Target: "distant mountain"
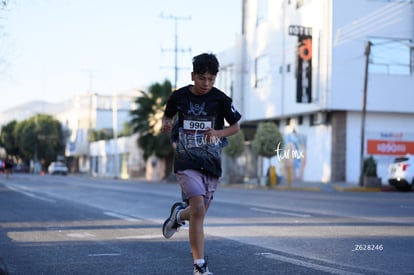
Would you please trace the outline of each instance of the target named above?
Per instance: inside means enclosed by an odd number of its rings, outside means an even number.
[[[4,111],[0,111],[0,125],[4,125],[13,120],[21,121],[26,119],[38,113],[45,114],[54,115],[72,106],[73,102],[72,100],[62,102],[58,103],[52,103],[44,101],[31,101],[11,108]]]

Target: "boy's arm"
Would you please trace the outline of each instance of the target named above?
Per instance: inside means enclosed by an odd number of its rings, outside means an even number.
[[[230,136],[236,133],[240,130],[240,126],[238,122],[237,122],[225,128],[220,130],[216,130],[212,128],[209,128],[206,132],[205,134],[208,136],[212,136],[220,138]]]
[[[167,102],[166,106],[162,120],[162,124],[161,131],[164,133],[170,133],[173,127],[173,118],[176,112],[176,108],[175,101],[173,97],[174,94],[172,94],[169,98]]]
[[[164,116],[162,120],[162,132],[165,133],[170,133],[172,129],[172,118],[167,118],[169,117]]]

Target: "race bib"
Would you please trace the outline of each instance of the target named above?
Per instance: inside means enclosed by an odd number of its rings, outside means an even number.
[[[213,119],[208,117],[185,117],[183,121],[183,128],[184,130],[195,131],[205,131],[209,128],[213,128]]]
[[[183,123],[179,130],[179,142],[177,148],[178,153],[181,153],[187,155],[190,151],[192,155],[193,154],[205,157],[209,157],[207,155],[215,154],[216,151],[219,156],[221,139],[217,137],[212,137],[206,136],[206,131],[210,128],[214,129],[214,121],[215,121],[213,116],[194,116],[188,115],[183,117]]]

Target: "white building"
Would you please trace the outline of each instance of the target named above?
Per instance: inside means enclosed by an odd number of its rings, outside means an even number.
[[[414,5],[412,0],[268,0],[243,0],[242,36],[236,43],[234,54],[231,58],[227,52],[222,54],[222,66],[233,69],[232,95],[235,104],[243,116],[242,126],[247,134],[261,121],[273,121],[278,124],[288,145],[284,153],[285,161],[274,157],[271,162],[276,165],[279,174],[285,174],[288,166],[292,166],[294,178],[307,181],[338,181],[359,182],[361,156],[373,155],[378,162],[378,175],[386,182],[386,168],[391,156],[414,152]],[[366,91],[366,112],[363,111],[364,91]]]
[[[57,119],[62,122],[69,135],[67,140],[65,156],[71,161],[70,165],[75,166],[75,170],[85,174],[93,171],[90,163],[91,157],[91,153],[97,154],[96,148],[91,151],[88,135],[91,130],[97,130],[106,129],[118,135],[123,128],[123,123],[130,121],[130,111],[135,109],[135,99],[142,93],[136,90],[135,91],[114,95],[101,95],[94,93],[87,93],[77,96],[73,100],[73,106],[56,115]],[[104,150],[101,155],[104,157],[108,154]],[[120,153],[126,153],[121,150]]]
[[[137,145],[138,134],[132,134],[134,135],[107,140],[102,140],[90,143],[91,176],[105,177],[124,178],[122,179],[140,176],[144,176],[145,167],[146,163],[142,156],[142,150]]]

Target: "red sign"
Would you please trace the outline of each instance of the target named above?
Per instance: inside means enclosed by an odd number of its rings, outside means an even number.
[[[378,140],[368,140],[367,143],[367,151],[368,155],[399,155],[414,154],[414,142],[410,141],[400,141]]]

